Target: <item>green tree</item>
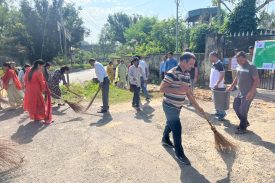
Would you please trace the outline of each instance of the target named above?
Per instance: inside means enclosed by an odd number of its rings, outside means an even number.
[[[218,30],[215,30],[207,25],[208,24],[200,24],[202,25],[198,25],[192,29],[191,28],[190,37],[190,47],[193,52],[198,53],[204,53],[205,51],[205,43],[206,35],[213,32],[215,32]]]
[[[256,0],[241,0],[229,16],[229,18],[227,24],[227,32],[230,33],[247,32],[256,32],[257,28],[256,9]]]

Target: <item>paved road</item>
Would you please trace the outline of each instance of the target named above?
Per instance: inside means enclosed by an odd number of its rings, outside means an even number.
[[[85,70],[77,72],[71,73],[69,75],[70,80],[71,84],[73,82],[81,82],[81,83],[85,81],[91,80],[93,80],[91,79],[96,77],[95,72],[95,70],[93,69],[88,69],[90,70]]]

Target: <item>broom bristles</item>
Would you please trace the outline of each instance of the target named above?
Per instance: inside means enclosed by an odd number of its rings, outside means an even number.
[[[4,169],[3,168],[7,169],[12,168],[18,166],[23,162],[23,158],[20,153],[16,150],[16,145],[11,142],[7,140],[0,139],[0,169]]]
[[[65,101],[70,107],[71,108],[77,113],[82,113],[80,112],[84,111],[84,107],[79,104],[73,103],[74,102],[70,102],[66,100]]]
[[[225,137],[220,133],[216,130],[218,129],[211,127],[213,128],[211,128],[214,133],[215,145],[215,146],[218,151],[235,151],[237,148],[237,146]]]

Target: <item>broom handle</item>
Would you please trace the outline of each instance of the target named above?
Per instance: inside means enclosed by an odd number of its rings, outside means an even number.
[[[200,108],[201,108],[197,102],[193,94],[191,94],[193,93],[189,91],[187,94],[188,99],[192,101],[191,102],[197,110]],[[212,130],[212,131],[216,131],[216,129],[210,121],[207,116],[205,112],[202,114],[204,119],[207,121],[210,126]]]
[[[67,89],[68,91],[73,94],[81,98],[82,98],[84,97],[72,91],[68,88]]]
[[[97,91],[89,104],[85,110],[85,112],[90,108],[98,94],[101,89],[101,87],[99,87]]]

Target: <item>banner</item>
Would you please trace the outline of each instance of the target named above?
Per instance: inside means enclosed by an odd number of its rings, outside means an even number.
[[[274,70],[275,70],[275,40],[268,40],[264,41],[256,41],[255,44],[253,58],[253,65],[255,65],[257,69]]]

